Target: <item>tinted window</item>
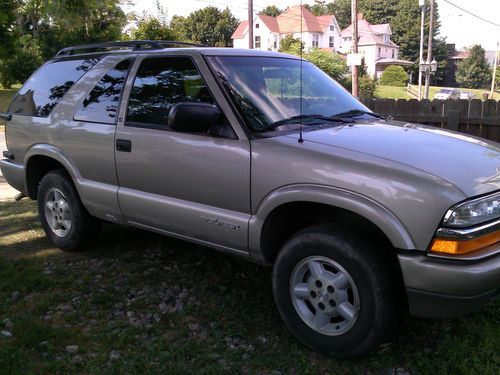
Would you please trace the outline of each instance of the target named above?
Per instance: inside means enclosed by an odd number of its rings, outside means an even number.
[[[115,123],[120,98],[124,83],[131,63],[130,58],[119,63],[104,76],[90,93],[76,113],[74,119],[80,121],[95,122],[113,124]]]
[[[37,71],[34,76],[30,78],[17,94],[9,108],[9,112],[18,114],[41,117],[47,117],[55,106],[72,86],[76,82],[99,61],[94,58],[92,59],[86,59],[70,60],[49,62]]]
[[[200,74],[191,59],[186,57],[158,58],[147,59],[143,61],[137,73],[131,92],[128,106],[127,121],[132,122],[161,125],[166,125],[169,112],[173,105],[180,102],[204,102],[213,104],[214,101]]]

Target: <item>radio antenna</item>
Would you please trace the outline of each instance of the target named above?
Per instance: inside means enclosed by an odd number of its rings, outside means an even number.
[[[302,27],[303,19],[303,5],[301,0],[300,5],[300,92],[299,107],[300,111],[299,128],[299,136],[298,143],[304,143],[303,136],[302,128],[303,118],[302,119],[303,112],[303,31]]]

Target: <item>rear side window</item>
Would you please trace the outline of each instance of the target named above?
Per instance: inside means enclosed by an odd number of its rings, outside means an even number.
[[[102,78],[84,101],[73,118],[78,121],[93,122],[109,124],[115,124],[120,99],[123,88],[132,60],[128,59],[119,63],[113,68]]]
[[[139,68],[132,88],[128,105],[127,122],[166,126],[169,112],[173,105],[180,102],[202,102],[214,104],[214,100],[209,91],[201,75],[190,58],[186,57],[162,57],[145,59]]]
[[[25,84],[14,98],[9,108],[9,112],[15,114],[39,117],[47,117],[55,106],[72,86],[100,60],[96,58],[90,59],[76,59],[50,62],[41,67]]]

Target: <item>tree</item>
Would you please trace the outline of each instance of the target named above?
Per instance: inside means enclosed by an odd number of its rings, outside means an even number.
[[[325,51],[318,48],[314,48],[309,52],[304,57],[322,70],[331,77],[339,81],[343,81],[348,70],[345,60],[341,58],[338,54],[329,51]]]
[[[381,78],[379,82],[381,85],[396,86],[405,86],[408,82],[408,75],[405,71],[401,66],[392,65],[387,67],[383,73]]]
[[[315,16],[319,16],[326,15],[334,14],[334,4],[330,2],[327,5],[326,1],[322,0],[315,0],[315,2],[312,6],[306,4],[305,7],[311,11]]]
[[[486,86],[487,82],[491,80],[491,71],[485,56],[485,50],[479,45],[474,45],[469,50],[470,55],[462,62],[458,65],[456,75],[456,80],[462,87],[471,88],[482,88]]]
[[[11,52],[15,39],[16,39],[11,31],[16,19],[15,14],[19,3],[11,1],[13,2],[4,2],[0,3],[0,40],[2,41],[0,44],[0,60],[6,57]]]
[[[157,18],[150,16],[145,16],[138,20],[136,24],[136,28],[131,31],[131,35],[132,39],[137,40],[169,40],[174,39],[174,33],[167,25],[163,23]]]
[[[261,11],[258,13],[261,15],[265,15],[269,16],[276,17],[282,13],[284,11],[280,9],[275,5],[270,5],[266,7]]]
[[[304,42],[297,38],[294,38],[292,34],[287,34],[280,42],[279,52],[287,53],[292,54],[298,56],[300,56],[304,49]]]
[[[171,27],[175,34],[181,36],[181,39],[203,44],[210,46],[228,47],[232,46],[232,41],[231,37],[240,22],[232,15],[228,7],[221,12],[217,7],[209,6],[192,13],[186,17],[177,17],[171,21]]]

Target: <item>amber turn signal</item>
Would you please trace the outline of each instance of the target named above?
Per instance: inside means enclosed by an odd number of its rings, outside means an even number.
[[[495,232],[479,237],[473,239],[461,241],[449,239],[439,238],[434,239],[431,245],[430,251],[436,253],[451,255],[458,255],[467,254],[487,247],[496,243],[500,241],[500,231],[495,231]]]

